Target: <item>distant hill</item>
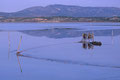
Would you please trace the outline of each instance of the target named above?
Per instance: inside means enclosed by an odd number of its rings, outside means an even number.
[[[44,17],[59,16],[63,16],[78,17],[107,17],[120,16],[120,8],[110,7],[83,7],[79,6],[63,5],[59,5],[55,4],[57,5],[51,5],[44,7],[38,6],[29,8],[16,12],[10,13],[6,13],[0,12],[0,16],[11,17],[39,17],[43,16]]]

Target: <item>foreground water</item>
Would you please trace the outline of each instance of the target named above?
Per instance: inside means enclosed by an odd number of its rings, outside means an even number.
[[[0,23],[0,80],[53,80],[120,80],[120,62],[119,64],[120,58],[120,23]],[[102,42],[102,46],[90,46],[86,45],[86,46],[80,43],[76,43],[78,42],[82,39],[81,35],[83,34],[81,33],[90,33],[88,32],[96,34],[95,35],[95,39],[96,41],[100,41]],[[20,40],[21,41],[20,48],[20,54],[16,54],[19,44]]]

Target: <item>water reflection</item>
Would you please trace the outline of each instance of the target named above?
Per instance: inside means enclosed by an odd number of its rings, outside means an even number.
[[[82,42],[82,47],[85,49],[93,49],[94,47],[95,46],[89,43],[85,42],[83,44]]]
[[[82,43],[82,47],[85,49],[93,49],[95,45],[96,46],[101,46],[103,44],[101,42],[95,41],[94,40],[94,35],[95,34],[91,33],[86,34],[88,33],[83,33],[82,36],[82,40],[79,42],[77,43]]]
[[[19,53],[16,53],[17,59],[20,69],[21,73],[22,71],[22,69],[19,58]]]
[[[89,63],[81,61],[77,61],[69,60],[59,59],[47,58],[43,57],[45,58],[41,57],[37,56],[39,57],[37,57],[29,55],[27,55],[23,52],[29,51],[27,50],[38,49],[39,48],[53,46],[58,45],[65,44],[65,43],[51,44],[49,45],[39,46],[26,49],[20,51],[20,47],[22,39],[22,37],[21,35],[19,42],[19,44],[17,50],[15,50],[16,52],[17,59],[20,69],[21,73],[22,72],[22,68],[20,62],[19,57],[29,58],[34,59],[45,61],[53,62],[66,64],[81,65],[88,66],[103,67],[116,68],[120,68],[120,66],[108,65],[97,64]],[[90,42],[87,42],[85,41],[81,43],[83,48],[86,49],[94,49],[94,46],[102,46],[100,45],[95,45]],[[80,31],[75,30],[77,29],[73,29],[74,32],[71,32],[71,34],[72,36],[69,37],[75,37],[77,36],[73,34],[77,34],[75,33],[77,32],[82,32]],[[54,30],[52,34],[56,35],[54,33],[55,32]],[[64,37],[68,37],[70,36],[65,35]],[[34,32],[33,30],[33,33],[29,32],[32,34],[34,34]],[[71,31],[72,31],[72,29],[68,29]],[[62,34],[60,33],[58,34],[57,35],[58,36],[60,34]],[[82,35],[77,33],[79,35],[81,35],[80,38]],[[37,34],[40,34],[41,32],[40,30],[40,33]],[[73,43],[74,43],[76,42],[70,42]],[[71,44],[69,43],[67,43],[66,44],[69,44]],[[87,33],[89,33],[88,30]],[[95,32],[94,34],[96,35]],[[8,36],[9,38],[9,33]],[[10,38],[9,41],[10,43]],[[57,30],[59,30],[58,28]],[[64,34],[66,34],[65,32]],[[61,38],[60,36],[59,38]],[[35,33],[36,34],[38,33]],[[77,44],[77,41],[76,43]]]
[[[89,66],[102,67],[115,68],[120,68],[120,66],[108,65],[97,64],[89,63],[81,61],[79,61],[68,60],[60,59],[48,58],[38,57],[40,56],[37,57],[29,55],[27,55],[23,52],[33,49],[39,48],[41,47],[32,48],[20,51],[20,49],[19,51],[22,39],[22,36],[21,36],[18,47],[16,54],[19,66],[21,72],[22,72],[22,68],[20,62],[19,57],[29,58],[43,61],[53,62],[67,64],[79,65],[83,66],[81,65],[85,66]],[[85,42],[85,41],[81,44],[83,44],[83,48],[88,49],[92,49],[94,48],[92,47],[97,46],[92,44],[91,42]],[[49,45],[47,46],[43,46],[46,47],[51,46],[53,45]],[[99,44],[98,46],[100,46]]]
[[[84,30],[72,28],[54,28],[52,29],[35,30],[28,30],[18,31],[24,33],[24,34],[28,34],[28,35],[40,37],[45,36],[49,38],[56,38],[54,39],[63,38],[70,38],[77,37],[81,37],[83,33],[92,33],[90,32],[94,33],[95,36],[115,36],[120,35],[120,29],[114,29],[100,30]]]
[[[24,55],[20,53],[16,53],[18,61],[19,66],[22,73],[21,63],[20,65],[19,57],[29,58],[34,59],[40,60],[43,61],[53,62],[67,64],[79,65],[83,66],[81,65],[85,66],[89,66],[102,67],[115,68],[120,68],[120,66],[109,65],[95,64],[85,62],[81,61],[82,62],[78,61],[66,60],[58,59],[46,58],[36,57],[28,55]],[[32,64],[31,63],[31,65],[32,65]]]
[[[93,44],[96,42],[92,43],[94,42],[88,42],[84,41],[86,42],[82,42],[82,47],[85,49],[94,49],[94,46],[101,46],[102,45],[101,42],[97,42],[97,44]]]

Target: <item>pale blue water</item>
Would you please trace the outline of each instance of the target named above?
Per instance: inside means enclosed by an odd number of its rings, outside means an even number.
[[[88,29],[92,30],[91,29],[95,30],[93,29],[120,29],[119,25],[120,27],[120,23],[87,23],[83,22],[85,23],[0,23],[0,29],[3,30],[33,30],[40,29],[44,29],[48,28],[46,29],[55,28],[74,28],[85,29],[89,30]]]
[[[120,80],[120,62],[119,64],[120,58],[120,23],[0,23],[0,80]],[[95,39],[96,41],[100,41],[102,42],[102,46],[95,46],[92,48],[88,49],[88,48],[84,49],[82,43],[76,43],[82,39],[81,35],[83,34],[81,33],[88,33],[90,32],[95,34]],[[22,51],[19,55],[15,54],[18,47],[21,35],[22,37],[20,51]]]

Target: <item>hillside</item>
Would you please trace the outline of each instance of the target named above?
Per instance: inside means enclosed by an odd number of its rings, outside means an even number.
[[[50,5],[45,7],[39,6],[29,8],[16,12],[10,13],[6,13],[0,12],[0,16],[11,17],[42,17],[40,16],[45,17],[58,16],[62,16],[77,17],[107,17],[120,16],[120,8],[110,7],[83,7],[79,6],[63,5]]]

